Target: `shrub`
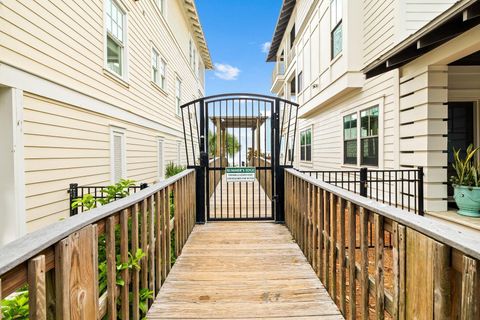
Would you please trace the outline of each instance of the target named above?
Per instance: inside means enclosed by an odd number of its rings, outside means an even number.
[[[166,167],[165,173],[165,177],[168,178],[169,178],[178,174],[179,173],[180,173],[186,169],[184,166],[178,165],[172,162],[169,162]]]

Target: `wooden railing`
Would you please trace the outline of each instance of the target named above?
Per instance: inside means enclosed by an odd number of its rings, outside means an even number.
[[[269,199],[272,199],[272,170],[268,169],[264,170],[256,170],[256,178],[259,183],[263,189]],[[251,166],[262,167],[266,167],[270,168],[271,164],[270,160],[262,157],[254,157],[249,160],[248,165]]]
[[[212,196],[221,180],[224,173],[223,169],[228,166],[228,162],[227,158],[215,157],[216,158],[210,160],[209,163],[209,167],[212,168],[217,168],[220,170],[209,170],[209,198]]]
[[[187,170],[175,176],[132,195],[95,209],[81,215],[77,215],[27,235],[5,246],[0,249],[0,299],[13,293],[19,288],[28,283],[30,319],[102,319],[105,315],[109,319],[140,319],[141,294],[146,290],[151,292],[149,300],[143,303],[152,304],[151,297],[157,294],[171,269],[171,237],[174,237],[174,253],[178,257],[195,223],[195,170]],[[132,263],[137,253],[143,253],[137,263]]]
[[[285,220],[290,231],[342,313],[349,319],[389,318],[400,319],[480,319],[480,242],[478,237],[450,229],[447,225],[376,202],[331,185],[288,168],[285,174]],[[392,237],[392,246],[385,246],[386,237]],[[374,248],[368,245],[370,235],[373,239]],[[373,225],[374,232],[369,233],[369,225]]]

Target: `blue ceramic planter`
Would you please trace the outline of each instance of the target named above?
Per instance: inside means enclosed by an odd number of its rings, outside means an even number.
[[[480,187],[471,187],[454,185],[454,198],[459,209],[458,214],[471,217],[480,217]]]

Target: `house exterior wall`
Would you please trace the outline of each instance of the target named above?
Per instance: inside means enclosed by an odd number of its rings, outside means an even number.
[[[321,170],[333,170],[359,168],[359,163],[355,165],[345,165],[343,158],[343,117],[353,112],[357,112],[376,105],[379,105],[379,150],[378,169],[392,169],[417,167],[419,163],[405,161],[405,155],[401,153],[401,111],[400,111],[402,83],[399,71],[395,70],[366,80],[361,72],[364,66],[377,59],[401,40],[431,20],[455,1],[438,1],[434,2],[385,0],[383,1],[369,0],[367,1],[343,1],[343,51],[337,57],[331,59],[330,1],[298,1],[292,17],[299,31],[295,46],[296,58],[289,67],[303,72],[304,88],[296,94],[300,107],[298,133],[307,128],[312,128],[312,161],[300,161],[299,148],[300,138],[296,137],[295,167],[302,169]],[[288,85],[287,80],[282,89],[274,93],[287,92]],[[288,41],[289,26],[287,28],[283,42]],[[311,5],[310,11],[303,8],[307,2]],[[285,79],[289,79],[288,70]],[[311,12],[310,16],[303,12]],[[287,94],[283,97],[290,98]]]
[[[126,12],[127,43],[125,48],[127,63],[126,77],[121,78],[106,69],[105,58],[104,1],[85,0],[77,1],[18,1],[8,0],[0,2],[0,86],[18,90],[23,98],[21,109],[25,120],[20,123],[23,142],[24,161],[16,166],[22,168],[25,184],[23,196],[26,212],[23,223],[25,230],[31,231],[68,216],[68,190],[69,183],[84,185],[103,185],[112,183],[111,160],[111,128],[118,128],[125,133],[126,178],[141,182],[153,183],[159,179],[158,159],[162,156],[165,165],[170,161],[186,164],[181,118],[176,112],[175,82],[178,77],[182,84],[182,103],[195,99],[204,94],[204,72],[195,70],[189,60],[190,41],[195,46],[197,60],[203,68],[206,63],[200,53],[198,40],[187,16],[184,0],[168,0],[163,16],[155,1],[117,0],[118,5]],[[153,47],[166,62],[166,84],[164,90],[152,81],[152,51]],[[158,154],[158,139],[163,141],[163,155]],[[13,239],[2,239],[3,243]]]
[[[403,97],[400,101],[401,129],[401,164],[409,165],[416,164],[425,166],[425,202],[427,211],[447,212],[447,155],[447,141],[448,130],[447,123],[448,115],[447,102],[452,101],[477,101],[477,111],[476,115],[477,131],[480,124],[478,109],[480,99],[479,68],[472,66],[447,66],[451,63],[480,50],[480,26],[477,26],[404,66],[400,70],[400,82]],[[477,144],[480,140],[480,133],[476,131]]]

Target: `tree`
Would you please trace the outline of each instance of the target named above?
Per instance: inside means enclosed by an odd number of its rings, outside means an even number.
[[[237,138],[233,135],[227,132],[226,135],[226,141],[227,139],[226,148],[226,152],[228,156],[232,156],[236,154],[241,148],[241,146]],[[216,148],[217,134],[210,131],[209,132],[208,144],[209,150],[209,155],[211,156],[215,156],[216,154]],[[224,148],[223,144],[223,140],[222,143],[222,148]]]

